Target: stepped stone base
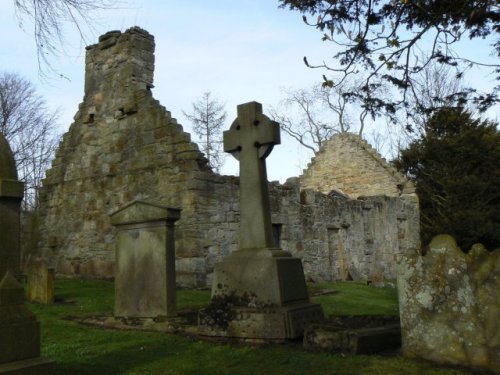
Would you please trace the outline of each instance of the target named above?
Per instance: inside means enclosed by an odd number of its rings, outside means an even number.
[[[324,316],[322,308],[319,304],[306,303],[288,306],[262,309],[239,307],[232,308],[228,314],[231,318],[227,323],[227,327],[223,329],[214,325],[213,317],[206,314],[205,310],[200,311],[199,320],[201,333],[205,335],[252,339],[276,340],[293,339],[302,337],[306,328],[312,323],[324,320]]]
[[[304,334],[304,348],[323,351],[350,353],[348,354],[371,354],[388,350],[396,349],[401,347],[401,331],[399,323],[385,326],[356,329],[339,329],[339,327],[326,325],[314,325],[307,328]]]
[[[216,264],[212,286],[212,297],[230,297],[237,300],[237,305],[253,307],[254,306],[283,306],[292,303],[309,301],[301,260],[291,256],[288,252],[278,249],[245,249],[230,254],[223,262]]]
[[[32,375],[45,374],[51,374],[53,371],[54,362],[40,358],[40,328],[39,323],[34,315],[24,304],[24,292],[23,288],[9,270],[0,283],[0,374]]]
[[[323,321],[324,317],[322,307],[318,304],[310,303],[302,266],[301,260],[291,256],[288,252],[278,249],[245,249],[233,253],[224,261],[216,265],[212,287],[212,304],[200,312],[199,318],[200,330],[205,334],[218,336],[272,340],[294,339],[302,336],[306,327],[310,324]]]

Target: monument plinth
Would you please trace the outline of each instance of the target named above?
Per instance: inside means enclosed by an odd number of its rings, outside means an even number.
[[[49,374],[53,373],[54,367],[54,362],[50,360],[40,357],[40,325],[33,313],[24,305],[24,292],[23,288],[9,270],[0,282],[0,374]]]
[[[272,246],[272,230],[265,159],[280,140],[279,124],[271,120],[263,114],[261,103],[251,102],[237,106],[238,116],[228,131],[224,132],[224,150],[237,158],[240,163],[240,249],[231,254],[222,262],[215,265],[214,276],[212,287],[212,305],[223,305],[227,311],[225,317],[215,316],[218,310],[210,307],[200,313],[200,323],[221,334],[233,337],[269,339],[289,339],[302,336],[306,325],[324,319],[321,305],[310,303],[301,260],[294,257],[288,252]]]
[[[4,135],[0,131],[0,281],[9,269],[17,277],[20,273],[20,221],[21,203],[24,193],[24,184],[18,179],[15,161],[9,145]]]

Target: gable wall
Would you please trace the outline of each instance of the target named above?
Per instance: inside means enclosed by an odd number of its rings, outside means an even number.
[[[302,186],[320,191],[326,194],[336,189],[351,197],[384,195],[391,196],[399,196],[403,193],[414,193],[414,190],[406,178],[389,165],[367,142],[361,139],[356,135],[349,133],[341,133],[328,140],[313,159],[301,177]]]

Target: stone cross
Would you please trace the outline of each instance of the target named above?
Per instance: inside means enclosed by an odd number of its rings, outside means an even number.
[[[230,153],[238,159],[240,164],[240,250],[249,249],[272,248],[272,231],[265,159],[270,153],[274,145],[280,143],[280,131],[278,123],[271,120],[262,113],[262,104],[255,102],[250,102],[237,106],[237,117],[232,124],[230,130],[223,132],[224,144],[224,151]]]

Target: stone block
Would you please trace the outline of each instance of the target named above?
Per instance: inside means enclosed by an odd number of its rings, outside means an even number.
[[[23,288],[14,277],[11,272],[7,273],[0,283],[0,374],[39,374],[42,369],[51,368],[47,361],[40,359],[40,326],[32,312],[26,308],[23,301],[24,293]]]
[[[337,326],[321,325],[313,325],[307,328],[304,334],[304,347],[309,349],[333,352],[340,352],[352,354],[371,354],[401,347],[401,330],[399,324],[392,324],[390,325],[377,327],[354,329],[342,329]]]
[[[44,375],[53,374],[55,370],[55,365],[54,361],[45,358],[39,357],[37,358],[31,358],[19,361],[12,362],[0,364],[0,375]]]
[[[221,320],[208,308],[200,311],[199,318],[199,325],[204,334],[211,335],[241,338],[272,340],[280,340],[295,339],[302,336],[307,326],[314,322],[320,322],[324,320],[323,310],[319,304],[303,303],[298,303],[289,306],[256,308],[246,307],[232,307]]]
[[[24,192],[24,183],[20,181],[15,180],[3,179],[0,178],[0,198],[15,198],[22,199]]]
[[[250,299],[256,304],[262,306],[282,306],[286,304],[302,301],[308,301],[308,295],[301,260],[290,256],[285,252],[278,250],[261,249],[261,250],[251,249],[247,251],[238,251],[233,253],[222,262],[215,265],[214,278],[212,289],[212,296],[227,295],[234,295],[240,298]]]

